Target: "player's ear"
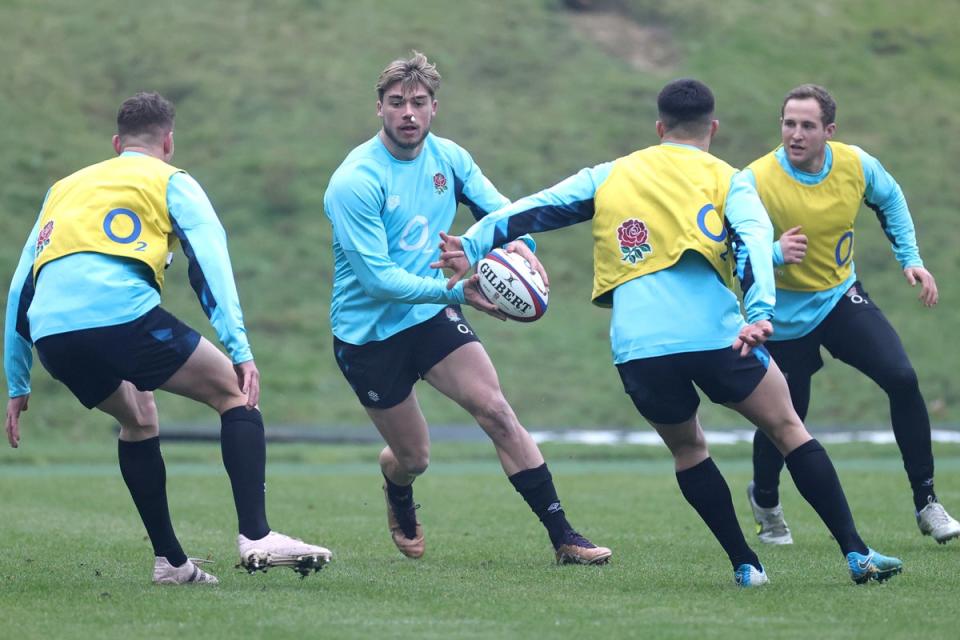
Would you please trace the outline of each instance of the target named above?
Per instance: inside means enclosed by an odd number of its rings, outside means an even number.
[[[836,130],[837,126],[835,122],[829,124],[824,128],[826,136],[829,140],[832,138]]]

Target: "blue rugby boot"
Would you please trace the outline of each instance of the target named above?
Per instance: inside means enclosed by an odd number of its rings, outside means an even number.
[[[885,556],[869,548],[868,554],[864,555],[856,552],[849,552],[846,557],[852,580],[858,584],[866,583],[871,579],[882,582],[902,572],[903,564],[899,558]]]
[[[763,568],[759,570],[749,563],[746,563],[739,566],[734,573],[734,579],[737,586],[743,588],[749,588],[762,586],[769,582],[768,578]]]

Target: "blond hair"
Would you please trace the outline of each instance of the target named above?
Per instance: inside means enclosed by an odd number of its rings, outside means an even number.
[[[378,98],[382,100],[386,89],[397,82],[401,82],[402,90],[406,92],[421,84],[427,89],[431,97],[434,97],[436,92],[439,88],[441,77],[434,64],[428,61],[424,54],[414,50],[410,59],[397,59],[388,64],[381,73],[376,84]]]

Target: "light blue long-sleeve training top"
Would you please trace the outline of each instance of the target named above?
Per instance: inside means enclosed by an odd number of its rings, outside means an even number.
[[[509,203],[483,174],[466,150],[449,140],[428,134],[417,158],[407,161],[394,158],[377,135],[354,149],[331,177],[324,199],[324,208],[333,228],[334,275],[330,313],[332,332],[342,341],[356,345],[384,339],[433,317],[447,304],[464,303],[463,283],[448,291],[442,271],[428,266],[439,258],[439,232],[449,232],[459,203],[465,204],[477,220]],[[524,239],[534,248],[533,240]]]

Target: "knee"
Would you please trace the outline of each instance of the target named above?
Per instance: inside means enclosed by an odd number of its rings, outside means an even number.
[[[670,450],[675,459],[679,461],[681,460],[700,459],[707,457],[709,454],[706,441],[703,433],[701,430],[698,434],[689,438],[679,439],[675,439],[667,443]]]
[[[483,402],[477,405],[476,409],[472,412],[477,422],[494,442],[506,441],[515,438],[524,430],[519,423],[512,408],[501,393],[490,394]]]
[[[142,397],[137,400],[134,411],[121,424],[121,438],[131,440],[139,440],[159,435],[159,424],[156,403],[152,395]]]
[[[905,367],[892,368],[885,371],[882,378],[878,381],[881,386],[889,395],[907,393],[913,393],[919,391],[919,385],[918,378],[915,371],[911,366]]]
[[[419,476],[426,472],[429,465],[429,455],[427,451],[421,452],[409,452],[401,453],[395,452],[396,457],[399,464],[405,473],[412,476]]]

